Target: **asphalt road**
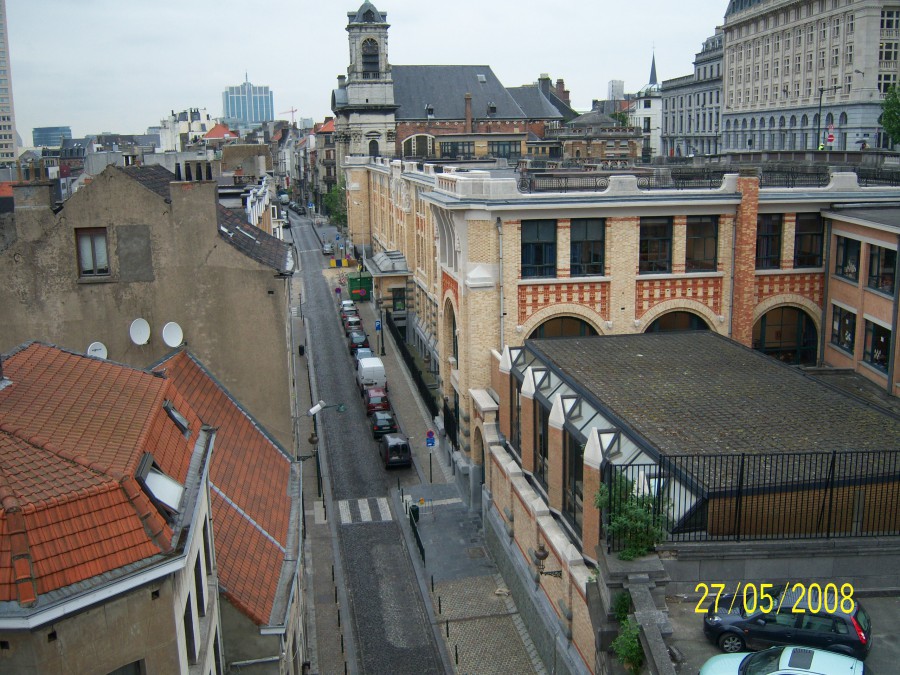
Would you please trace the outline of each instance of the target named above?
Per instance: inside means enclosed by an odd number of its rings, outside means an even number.
[[[291,234],[299,254],[304,285],[303,312],[309,332],[308,351],[315,372],[319,398],[330,404],[344,403],[348,410],[342,414],[332,407],[317,414],[320,451],[325,455],[333,500],[328,509],[336,528],[353,640],[355,644],[359,673],[443,673],[443,667],[431,625],[416,584],[413,567],[395,513],[391,515],[387,501],[391,486],[418,484],[414,468],[385,470],[378,461],[376,446],[369,431],[364,407],[353,377],[352,362],[337,312],[337,295],[321,273],[329,258],[323,255],[309,219],[292,216]],[[374,326],[366,326],[372,342]]]

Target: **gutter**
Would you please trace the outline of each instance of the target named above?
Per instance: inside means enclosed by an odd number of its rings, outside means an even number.
[[[499,215],[496,219],[496,224],[499,242],[499,278],[498,282],[499,294],[500,344],[501,352],[505,346],[504,325],[505,309],[504,304],[503,247],[503,242],[502,221]]]

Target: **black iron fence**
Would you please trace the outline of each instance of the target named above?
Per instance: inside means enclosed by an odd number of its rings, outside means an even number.
[[[658,464],[607,465],[603,472],[601,535],[612,551],[627,548],[628,524],[652,535],[658,529],[661,540],[684,542],[872,537],[900,534],[900,450],[879,451],[721,455],[702,455],[663,457]]]
[[[416,517],[413,510],[409,509],[409,523],[423,564],[425,564],[425,549],[418,530]]]
[[[812,167],[768,168],[764,168],[760,175],[760,187],[784,187],[788,188],[801,187],[824,187],[828,185],[831,176],[828,167]]]
[[[858,181],[861,186],[900,186],[900,170],[896,169],[892,169],[861,167],[856,167],[855,171],[857,175]]]
[[[385,322],[397,346],[400,355],[404,361],[420,395],[432,418],[437,416],[439,408],[434,396],[434,392],[424,378],[418,365],[405,340],[405,336],[395,324],[389,311],[385,317]]]

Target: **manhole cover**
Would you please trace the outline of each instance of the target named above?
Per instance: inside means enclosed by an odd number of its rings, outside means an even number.
[[[483,548],[479,547],[474,547],[468,548],[466,550],[468,557],[474,559],[481,558],[485,558],[485,552]]]

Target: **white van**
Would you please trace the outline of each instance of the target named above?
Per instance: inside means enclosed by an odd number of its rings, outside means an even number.
[[[357,363],[357,374],[356,372],[357,383],[361,393],[367,388],[372,387],[382,387],[387,389],[386,375],[384,365],[381,359],[377,357],[361,358]]]

